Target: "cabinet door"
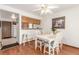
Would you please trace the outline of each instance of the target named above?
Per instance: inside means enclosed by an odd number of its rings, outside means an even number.
[[[40,20],[38,19],[36,19],[28,17],[22,16],[22,22],[24,22],[28,24],[30,23],[35,24],[40,24]]]
[[[39,24],[40,24],[40,20],[36,20],[36,23]]]
[[[22,29],[27,29],[28,28],[29,18],[24,16],[22,16]]]
[[[29,27],[28,23],[23,22],[22,25],[22,29],[27,29]]]
[[[40,24],[40,20],[33,19],[33,24],[38,24],[39,25]]]

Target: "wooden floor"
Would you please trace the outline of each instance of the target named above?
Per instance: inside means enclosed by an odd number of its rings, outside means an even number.
[[[42,50],[41,53],[38,47],[36,51],[34,48],[34,41],[32,41],[31,43],[30,41],[30,46],[27,42],[25,46],[21,45],[20,45],[13,47],[2,50],[0,50],[0,55],[46,55],[42,53]],[[79,55],[79,48],[75,48],[70,46],[64,45],[63,44],[63,48],[62,51],[58,54],[61,55]]]

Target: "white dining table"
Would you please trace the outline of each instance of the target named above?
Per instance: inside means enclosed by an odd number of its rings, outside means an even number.
[[[40,39],[44,41],[47,41],[49,45],[48,44],[49,50],[49,56],[50,54],[50,44],[52,40],[53,42],[55,35],[45,34],[40,34],[42,35],[37,35],[35,41],[35,50],[37,47],[37,39]]]

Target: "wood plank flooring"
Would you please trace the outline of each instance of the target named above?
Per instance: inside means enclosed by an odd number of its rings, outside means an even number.
[[[2,50],[0,50],[0,55],[46,55],[42,53],[42,50],[41,53],[38,47],[36,51],[34,48],[34,41],[31,42],[29,43],[31,44],[26,43],[25,46],[21,45],[19,45],[9,48]],[[59,54],[60,55],[79,55],[79,48],[75,48],[70,46],[64,45],[63,44],[63,48]]]

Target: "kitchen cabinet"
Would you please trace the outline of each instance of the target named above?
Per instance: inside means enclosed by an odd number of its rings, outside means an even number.
[[[22,16],[22,28],[25,29],[23,28],[28,28],[29,26],[29,24],[35,25],[33,24],[40,25],[41,22],[40,19],[31,18],[31,17]]]

